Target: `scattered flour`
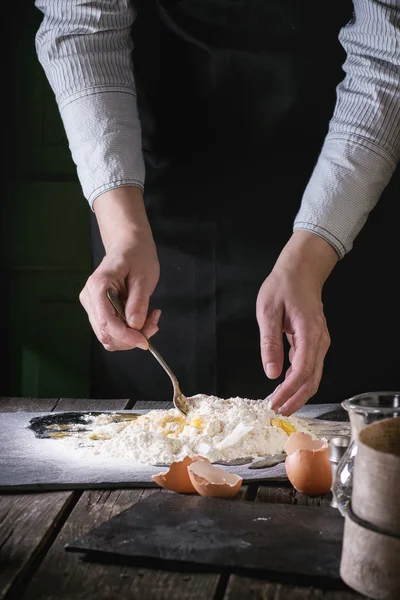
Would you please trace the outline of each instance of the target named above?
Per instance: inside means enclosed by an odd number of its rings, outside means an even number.
[[[175,409],[165,410],[152,410],[134,420],[116,422],[114,413],[97,416],[91,424],[87,432],[57,440],[59,444],[71,446],[88,456],[108,457],[149,464],[169,464],[186,456],[203,455],[212,462],[225,461],[246,457],[255,457],[273,455],[282,452],[289,435],[294,431],[303,431],[311,433],[298,417],[282,417],[269,408],[268,400],[253,400],[238,398],[223,399],[199,394],[190,398],[193,407],[186,418]]]

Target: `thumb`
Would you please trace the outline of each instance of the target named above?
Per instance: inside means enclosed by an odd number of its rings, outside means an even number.
[[[282,334],[282,321],[283,315],[277,312],[272,314],[270,313],[268,319],[265,315],[261,315],[258,319],[260,331],[260,336],[261,356],[263,367],[268,378],[275,379],[281,374],[283,366],[284,352]]]
[[[135,279],[135,280],[128,282],[127,289],[128,294],[125,309],[125,315],[129,326],[139,331],[144,326],[147,316],[148,311],[150,294],[145,281],[140,279]]]

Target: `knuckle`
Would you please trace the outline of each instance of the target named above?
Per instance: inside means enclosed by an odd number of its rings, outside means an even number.
[[[112,345],[112,339],[110,335],[106,332],[103,330],[102,329],[99,333],[98,337],[100,342],[104,345],[102,346]]]
[[[131,303],[134,303],[141,306],[146,305],[147,305],[149,299],[149,295],[143,292],[139,292],[141,293],[135,293],[131,294],[129,299]]]
[[[261,336],[261,345],[264,350],[268,352],[268,351],[272,351],[273,352],[281,349],[281,343],[282,345],[281,339],[279,336],[268,334],[266,334]]]
[[[103,317],[101,317],[103,316],[99,317],[99,325],[100,329],[106,333],[107,320]]]
[[[328,349],[331,345],[331,337],[328,331],[326,329],[323,335],[323,342],[324,346]]]
[[[94,272],[88,279],[86,284],[90,294],[101,292],[106,290],[109,285],[109,278],[104,275],[105,274],[101,274]]]
[[[80,292],[79,296],[79,300],[82,306],[85,306],[86,294],[85,288]]]
[[[276,320],[278,313],[278,309],[275,305],[267,304],[266,306],[265,302],[258,300],[256,306],[258,319],[259,321],[270,322]]]
[[[89,293],[96,287],[97,283],[97,278],[95,273],[93,273],[88,279],[86,283],[86,288],[88,289]]]
[[[317,339],[321,337],[321,328],[320,323],[314,321],[314,322],[309,324],[307,327],[307,332],[303,337],[304,341],[307,343],[311,343],[312,341]]]
[[[308,387],[311,385],[310,381],[313,373],[313,369],[309,365],[305,365],[302,369],[301,374],[301,379],[306,387]]]

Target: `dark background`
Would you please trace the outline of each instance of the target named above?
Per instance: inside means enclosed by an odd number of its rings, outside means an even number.
[[[42,17],[37,8],[24,6],[6,63],[11,85],[4,127],[8,150],[4,158],[5,187],[1,205],[1,309],[2,370],[0,382],[0,395],[47,397],[51,396],[88,397],[91,393],[90,381],[91,333],[85,314],[78,301],[78,294],[90,272],[89,222],[90,212],[82,195],[54,99],[36,55],[34,37]],[[355,247],[337,266],[324,288],[324,307],[332,340],[320,389],[314,401],[338,401],[362,391],[400,389],[399,348],[398,339],[400,334],[398,289],[399,261],[400,174],[398,170],[355,243]],[[285,240],[290,233],[292,214],[286,222],[274,223],[275,234]],[[339,64],[331,80],[337,82],[344,76]],[[310,172],[303,174],[306,183],[313,165],[310,161]],[[267,382],[266,393],[274,387]]]

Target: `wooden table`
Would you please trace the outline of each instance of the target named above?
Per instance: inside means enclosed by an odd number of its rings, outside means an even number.
[[[295,586],[234,573],[200,572],[194,568],[180,571],[138,566],[121,566],[113,564],[85,563],[78,554],[65,552],[64,544],[153,494],[169,494],[165,491],[157,489],[119,489],[114,490],[60,491],[56,492],[0,494],[0,600],[96,600],[133,599],[148,600],[248,600],[356,600],[364,597],[346,588],[331,590]],[[131,409],[134,402],[124,400],[37,399],[19,398],[0,398],[0,412],[28,411],[105,410]],[[316,511],[321,506],[328,506],[331,498],[327,496],[312,499],[298,493],[288,484],[268,484],[243,486],[237,501],[274,502],[314,506]],[[169,403],[151,403],[151,408],[167,408]],[[135,408],[149,408],[150,403],[136,402]]]

